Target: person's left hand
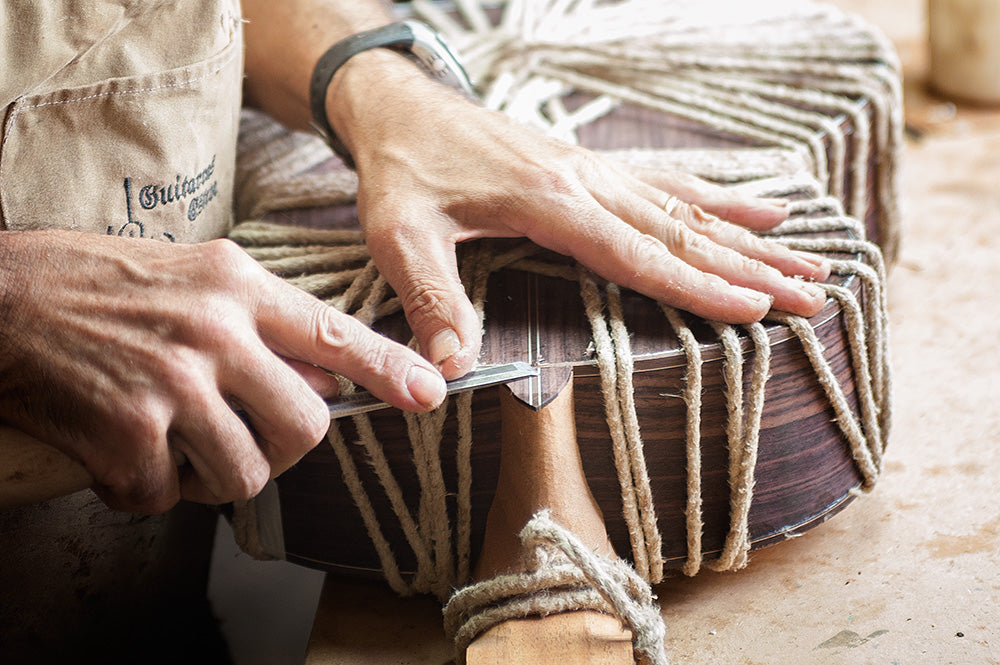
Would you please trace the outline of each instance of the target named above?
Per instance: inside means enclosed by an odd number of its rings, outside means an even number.
[[[459,280],[455,255],[456,243],[479,237],[527,237],[540,245],[571,256],[606,279],[705,318],[733,323],[759,321],[772,307],[806,316],[816,314],[826,300],[823,290],[799,278],[821,280],[829,276],[829,264],[822,259],[763,240],[748,231],[772,228],[788,216],[780,202],[747,198],[687,175],[629,168],[582,149],[543,136],[498,113],[483,109],[413,70],[382,78],[383,86],[370,91],[368,104],[377,103],[367,115],[355,115],[347,133],[359,176],[358,210],[372,257],[402,301],[409,322],[425,356],[440,367],[446,378],[459,377],[474,366],[480,347],[481,326]],[[404,99],[392,90],[406,91]]]

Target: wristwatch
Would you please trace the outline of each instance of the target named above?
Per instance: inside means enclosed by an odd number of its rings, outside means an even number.
[[[369,49],[384,47],[399,51],[420,65],[431,77],[458,89],[471,98],[475,98],[474,91],[462,65],[440,35],[424,23],[414,20],[405,20],[355,34],[335,43],[319,60],[313,71],[310,86],[310,103],[313,120],[311,125],[348,167],[354,168],[354,162],[345,145],[337,136],[328,120],[325,104],[327,90],[336,71],[355,55]]]

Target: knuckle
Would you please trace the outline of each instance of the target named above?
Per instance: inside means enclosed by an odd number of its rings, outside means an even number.
[[[146,472],[141,465],[120,465],[104,475],[99,482],[105,488],[104,492],[112,497],[115,504],[125,510],[147,514],[159,514],[165,512],[174,506],[180,498],[178,487],[171,488],[165,483],[157,481],[155,474]]]
[[[725,223],[717,217],[708,214],[699,206],[692,204],[681,204],[680,210],[683,221],[693,230],[701,234],[714,238],[718,236],[725,228]]]
[[[740,275],[743,282],[758,283],[773,277],[777,274],[774,268],[759,260],[745,255],[735,250],[723,250],[718,253],[717,264],[720,269],[733,276]]]
[[[388,339],[371,330],[353,318],[330,309],[316,324],[317,344],[332,350],[334,355],[349,358],[357,375],[374,375],[390,377],[394,374],[394,356],[391,350],[393,346]],[[323,425],[318,418],[310,427],[310,431],[322,431],[316,439],[321,438],[329,424],[328,420]]]
[[[250,281],[253,275],[263,270],[245,251],[232,241],[224,238],[209,241],[201,245],[203,263],[211,270],[213,283],[219,288],[227,290],[234,290]]]
[[[111,463],[94,474],[116,506],[129,511],[151,514],[163,513],[175,505],[180,498],[179,489],[176,482],[171,481],[169,468],[163,465],[156,451],[166,445],[166,434],[169,420],[161,399],[151,394],[134,396],[131,408],[121,410],[116,416],[114,437],[122,443],[122,449]]]
[[[420,326],[426,323],[447,318],[448,306],[452,298],[448,290],[442,287],[438,281],[426,276],[417,276],[411,278],[403,296],[404,306],[408,320],[415,325]]]
[[[662,240],[672,253],[679,255],[683,255],[687,253],[692,249],[697,237],[687,226],[679,223],[667,223],[662,230]]]
[[[190,358],[185,358],[183,353],[180,357],[176,357],[176,362],[168,363],[162,370],[160,374],[161,379],[160,383],[161,391],[172,402],[182,408],[204,404],[211,398],[210,387],[214,389],[214,382],[210,381],[197,360]]]
[[[174,347],[176,353],[183,353],[182,348],[192,351],[218,349],[231,345],[245,343],[250,329],[248,310],[232,297],[233,291],[226,292],[214,288],[209,292],[200,294],[197,307],[191,309],[181,317],[175,317],[165,335],[179,344]],[[179,360],[187,363],[194,362],[194,358],[181,356]],[[214,286],[225,288],[217,279]],[[171,363],[179,358],[169,358]]]
[[[208,241],[202,244],[202,248],[210,261],[220,264],[229,264],[241,267],[246,263],[247,255],[236,243],[228,239],[222,238]]]
[[[307,409],[301,418],[296,421],[302,424],[301,439],[304,443],[300,451],[304,453],[313,447],[325,437],[330,426],[330,417],[329,412],[322,400],[319,400],[320,404],[319,408]]]
[[[738,268],[747,276],[753,278],[768,278],[780,276],[780,272],[771,266],[760,260],[742,255],[739,255],[739,264]]]
[[[398,256],[400,252],[405,251],[404,241],[413,234],[409,222],[412,216],[407,214],[404,208],[390,201],[381,201],[377,208],[370,211],[365,217],[365,244],[371,256]]]
[[[371,377],[380,377],[391,381],[401,373],[396,370],[393,354],[390,352],[388,344],[369,343],[362,347],[359,359],[359,365],[365,375]]]
[[[558,160],[550,161],[544,164],[533,164],[521,171],[521,185],[530,197],[540,194],[548,196],[573,195],[579,190],[581,178],[580,174],[595,166],[590,157],[574,151],[572,158],[564,160]]]
[[[315,341],[317,348],[333,349],[337,353],[356,348],[359,343],[358,324],[354,319],[331,308],[325,307],[318,307],[313,310],[312,317],[313,321],[311,326],[315,336]]]
[[[329,411],[324,402],[317,395],[315,400],[301,400],[296,403],[295,408],[288,421],[288,430],[287,443],[283,448],[296,457],[300,456],[315,446],[326,434],[330,426],[330,418]]]
[[[140,451],[147,450],[165,441],[167,426],[164,418],[160,417],[162,406],[160,399],[151,394],[133,396],[131,408],[121,410],[116,419],[119,437],[134,451]]]
[[[636,234],[628,236],[624,246],[619,253],[625,263],[638,267],[662,260],[664,252],[664,246],[659,240],[646,234]]]
[[[225,298],[208,298],[204,303],[200,314],[192,321],[193,331],[198,342],[215,348],[236,345],[242,345],[247,333],[246,317],[239,316],[231,301]]]
[[[685,226],[681,226],[676,236],[673,240],[675,244],[670,247],[680,255],[694,258],[699,257],[703,259],[723,259],[728,255],[734,252],[716,242],[713,238],[696,232]]]
[[[263,489],[270,477],[270,466],[261,459],[252,463],[248,462],[241,469],[239,474],[234,478],[229,491],[229,500],[245,501],[258,495]]]
[[[779,244],[760,237],[749,232],[745,232],[742,241],[742,249],[746,254],[757,257],[783,257],[792,254],[787,248]]]

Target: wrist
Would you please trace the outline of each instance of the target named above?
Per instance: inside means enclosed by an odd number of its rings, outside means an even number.
[[[313,70],[310,85],[310,104],[314,128],[325,138],[332,149],[350,166],[354,164],[349,143],[357,147],[357,123],[371,115],[378,115],[383,103],[391,103],[392,98],[404,92],[407,96],[416,95],[422,82],[434,79],[461,90],[471,98],[475,95],[461,65],[442,38],[427,26],[417,21],[401,21],[355,34],[332,45],[318,60]]]
[[[0,318],[6,325],[12,321],[12,310],[21,290],[18,284],[18,262],[17,251],[13,244],[19,239],[16,231],[0,231]],[[2,341],[5,333],[4,329],[0,331],[0,341]]]
[[[377,129],[396,108],[427,94],[428,88],[443,87],[427,78],[417,64],[402,54],[389,49],[377,48],[357,54],[336,72],[326,92],[324,104],[330,126],[350,156],[357,160],[370,142],[364,139],[377,133]]]

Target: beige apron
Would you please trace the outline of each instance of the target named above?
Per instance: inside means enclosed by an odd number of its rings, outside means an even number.
[[[224,235],[232,222],[232,188],[242,80],[242,43],[239,0],[0,0],[0,103],[6,107],[0,144],[0,227],[10,230],[58,228],[192,243]]]
[[[58,228],[191,242],[224,235],[231,223],[233,174],[242,77],[241,25],[237,0],[0,0],[0,228],[15,230]],[[149,517],[114,514],[87,491],[43,503],[0,512],[0,662],[57,662],[91,662],[109,643],[159,627],[164,634],[152,636],[145,646],[195,648],[183,641],[193,625],[177,621],[204,604],[208,559],[217,517],[213,511],[183,504],[167,514]]]

